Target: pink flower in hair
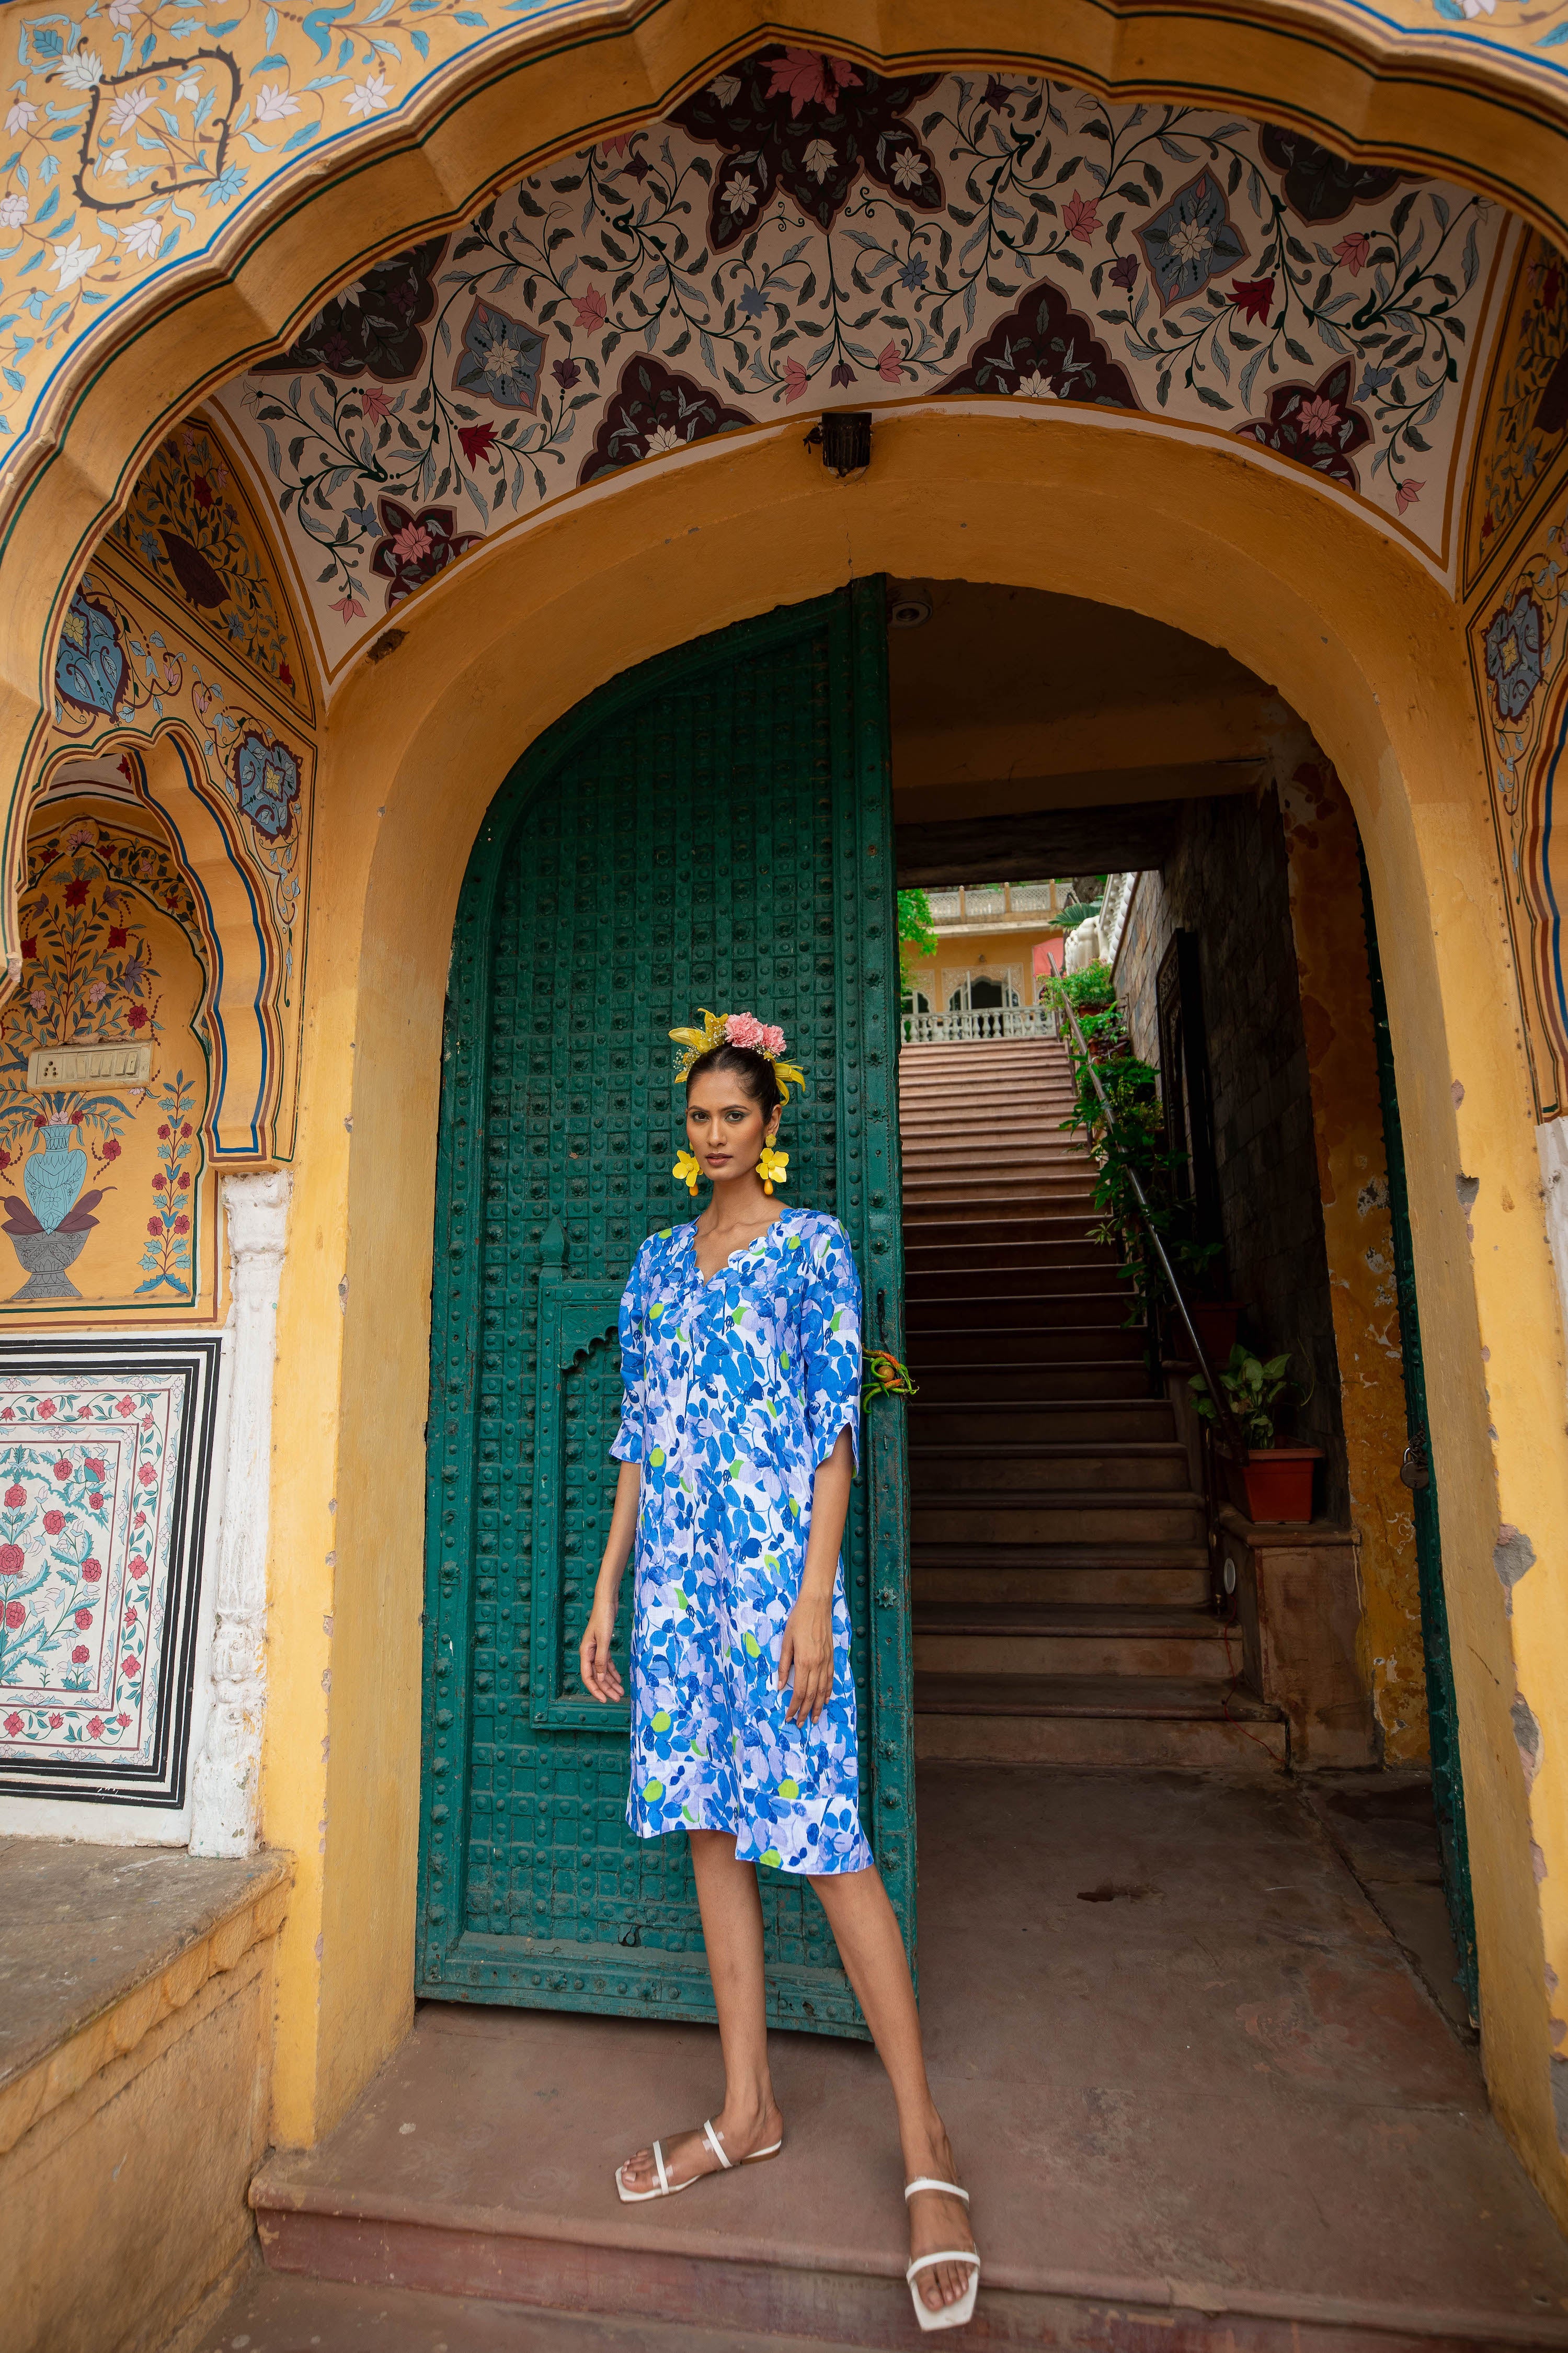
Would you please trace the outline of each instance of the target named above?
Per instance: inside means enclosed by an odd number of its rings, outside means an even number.
[[[776,1058],[784,1053],[785,1047],[785,1038],[782,1029],[776,1025],[765,1025],[762,1030],[762,1049],[768,1056]]]
[[[761,1050],[766,1034],[761,1022],[750,1012],[729,1015],[726,1025],[726,1037],[730,1045],[754,1051]]]

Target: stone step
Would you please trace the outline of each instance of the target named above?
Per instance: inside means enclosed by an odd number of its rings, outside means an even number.
[[[988,1565],[983,1556],[956,1552],[952,1562],[921,1565],[912,1571],[911,1589],[916,1618],[934,1609],[956,1609],[973,1614],[1001,1609],[1029,1609],[1061,1607],[1166,1609],[1201,1611],[1210,1605],[1212,1583],[1209,1568],[1174,1565],[1117,1567],[1089,1552],[1047,1566],[1039,1559],[1020,1567]]]
[[[1015,1368],[1036,1364],[1145,1362],[1148,1343],[1145,1330],[1110,1324],[1035,1324],[1006,1326],[972,1324],[964,1326],[949,1325],[930,1330],[919,1325],[908,1334],[909,1361],[917,1373],[921,1364],[952,1366],[983,1363],[995,1367],[1000,1378],[1009,1379]]]
[[[1242,1663],[1240,1630],[1228,1630],[1211,1610],[1142,1609],[1137,1605],[976,1609],[962,1606],[921,1606],[912,1622],[915,1674],[994,1677],[1106,1677],[1226,1683],[1237,1679]]]
[[[1111,1246],[1094,1237],[1100,1216],[1036,1211],[1006,1216],[988,1210],[983,1218],[950,1218],[922,1213],[918,1221],[904,1219],[906,1265],[936,1263],[936,1254],[962,1248],[966,1262],[980,1267],[1005,1268],[1016,1265],[1026,1252],[1031,1262],[1052,1264],[1067,1261],[1119,1263]]]
[[[1013,1292],[977,1294],[967,1289],[937,1293],[922,1285],[906,1294],[906,1327],[911,1331],[973,1326],[983,1312],[984,1323],[994,1331],[1058,1323],[1080,1331],[1088,1325],[1126,1328],[1131,1303],[1126,1292],[1108,1285],[1097,1291],[1041,1289],[1038,1276],[1021,1276]]]
[[[996,1367],[983,1362],[944,1356],[941,1362],[925,1359],[911,1367],[920,1394],[931,1404],[983,1401],[994,1405],[1065,1402],[1076,1399],[1130,1400],[1148,1395],[1148,1372],[1141,1359],[1034,1359]]]
[[[1068,1403],[1092,1399],[1131,1401],[1148,1396],[1148,1369],[1142,1357],[1014,1361],[1000,1369],[984,1362],[945,1358],[911,1366],[922,1398],[929,1404],[984,1403],[990,1411],[1033,1403]]]
[[[1071,1192],[1048,1187],[1024,1189],[1015,1185],[963,1187],[960,1178],[943,1178],[944,1190],[927,1190],[922,1185],[904,1188],[901,1205],[904,1230],[940,1224],[988,1228],[993,1222],[1053,1215],[1076,1220],[1086,1239],[1100,1225],[1102,1213],[1095,1207],[1090,1190],[1080,1187]]]
[[[917,1506],[950,1498],[994,1498],[1020,1490],[1039,1493],[1078,1490],[1121,1495],[1132,1490],[1166,1493],[1187,1489],[1190,1471],[1186,1449],[1176,1441],[1087,1444],[974,1442],[928,1443],[911,1435],[908,1460],[912,1497]]]
[[[959,1291],[971,1299],[1009,1298],[1026,1292],[1046,1297],[1114,1295],[1125,1301],[1131,1294],[1119,1262],[1108,1252],[1101,1261],[1041,1261],[1033,1250],[1026,1257],[1009,1257],[1006,1264],[971,1265],[970,1255],[955,1245],[941,1249],[923,1248],[906,1257],[906,1298],[931,1299]]]
[[[1191,1493],[1133,1489],[1124,1492],[1031,1491],[940,1499],[922,1494],[913,1498],[910,1535],[916,1550],[928,1545],[965,1545],[980,1549],[1009,1546],[1201,1544],[1206,1539],[1204,1499]]]
[[[1248,1692],[1215,1690],[1209,1682],[1184,1678],[1055,1676],[917,1674],[914,1684],[915,1715],[1122,1717],[1207,1722],[1228,1719],[1250,1724],[1283,1722],[1277,1709]]]
[[[1046,1450],[1053,1446],[1174,1442],[1173,1410],[1166,1398],[1145,1396],[1116,1401],[1069,1399],[1027,1402],[1005,1396],[994,1402],[939,1402],[923,1392],[907,1407],[910,1448],[1003,1446]]]
[[[917,1694],[914,1731],[915,1754],[920,1762],[1050,1765],[1058,1767],[1173,1770],[1254,1777],[1283,1773],[1289,1766],[1289,1729],[1281,1717],[1222,1714],[1213,1715],[1079,1712],[1022,1713],[923,1706]],[[983,1679],[938,1679],[951,1685]]]

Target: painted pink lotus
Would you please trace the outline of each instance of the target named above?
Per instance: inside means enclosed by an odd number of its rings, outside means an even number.
[[[5,1605],[5,1622],[7,1628],[12,1630],[19,1630],[26,1621],[26,1613],[25,1606],[20,1600],[12,1600]]]
[[[92,1615],[90,1609],[83,1608],[75,1612],[74,1621],[78,1630],[85,1630],[91,1626]]]
[[[1397,511],[1403,515],[1408,506],[1418,501],[1420,492],[1424,487],[1424,480],[1406,478],[1398,485],[1395,494]]]
[[[14,1710],[4,1719],[4,1728],[13,1737],[18,1736],[25,1727],[25,1719]]]
[[[80,1666],[89,1663],[89,1652],[87,1645],[79,1643],[73,1647],[71,1653],[72,1663]]]
[[[43,1524],[46,1533],[51,1535],[58,1535],[63,1532],[66,1524],[64,1513],[57,1510],[50,1510],[44,1514]]]
[[[26,1491],[18,1484],[13,1484],[6,1489],[5,1494],[5,1502],[7,1507],[16,1509],[26,1503]]]
[[[84,1581],[90,1584],[100,1580],[102,1574],[101,1563],[95,1557],[89,1556],[83,1562],[81,1572]]]
[[[68,1458],[60,1457],[54,1464],[54,1475],[58,1480],[68,1481],[72,1474],[73,1467]]]
[[[56,1713],[52,1713],[47,1719],[50,1730],[58,1730],[63,1725],[64,1719],[62,1715]]]
[[[801,47],[786,47],[783,59],[772,60],[769,96],[789,95],[792,120],[797,119],[805,104],[821,105],[830,115],[836,113],[837,94],[843,89],[861,86],[861,77],[847,61]]]
[[[0,1576],[14,1577],[20,1575],[25,1567],[25,1556],[21,1547],[14,1544],[0,1545]]]
[[[1348,234],[1333,250],[1333,258],[1344,267],[1352,277],[1358,276],[1367,265],[1371,249],[1369,237],[1361,232],[1352,232]]]
[[[1298,414],[1298,424],[1302,436],[1310,438],[1324,438],[1331,434],[1340,422],[1340,411],[1337,405],[1320,393],[1303,403]]]
[[[396,533],[391,542],[393,554],[403,563],[415,563],[429,554],[433,543],[428,530],[420,523],[410,522]]]
[[[95,1716],[89,1719],[88,1729],[90,1736],[95,1739],[100,1738],[106,1729],[102,1717]]]
[[[156,1482],[157,1472],[151,1463],[143,1463],[139,1467],[138,1477],[142,1485],[151,1485]]]
[[[800,397],[807,389],[808,378],[806,370],[799,360],[792,356],[785,360],[785,403],[792,403]]]
[[[571,297],[578,327],[587,332],[596,332],[605,326],[607,315],[607,306],[603,290],[592,285],[584,295]]]
[[[879,355],[878,362],[879,374],[883,380],[894,384],[901,383],[904,354],[896,341],[890,340]]]

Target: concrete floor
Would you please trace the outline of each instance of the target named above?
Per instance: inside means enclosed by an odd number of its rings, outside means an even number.
[[[1457,2007],[1421,1799],[1382,1777],[1235,1782],[1170,1774],[942,1767],[921,1772],[921,2000],[933,2083],[973,2200],[985,2279],[971,2343],[1190,2348],[1568,2346],[1568,2250],[1488,2113],[1476,2051],[1435,1997]],[[272,2159],[257,2188],[271,2261],[356,2284],[254,2281],[189,2353],[298,2352],[316,2340],[342,2353],[479,2353],[500,2341],[548,2348],[663,2346],[668,2324],[717,2353],[800,2337],[881,2347],[917,2342],[901,2279],[900,2171],[890,2099],[867,2047],[800,2035],[775,2038],[773,2066],[790,2141],[783,2161],[646,2208],[620,2206],[610,2179],[617,2158],[654,2134],[697,2123],[721,2095],[715,2033],[704,2028],[434,2004],[342,2126],[315,2151]]]

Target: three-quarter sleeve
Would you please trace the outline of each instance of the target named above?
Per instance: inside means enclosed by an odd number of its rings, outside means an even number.
[[[645,1436],[644,1401],[645,1338],[644,1261],[646,1243],[636,1257],[619,1305],[617,1324],[623,1389],[622,1415],[619,1429],[610,1450],[612,1458],[629,1463],[643,1461]]]
[[[823,1230],[812,1241],[802,1301],[801,1336],[806,1418],[814,1471],[828,1459],[842,1430],[848,1428],[858,1463],[861,1377],[861,1288],[847,1236],[837,1221],[825,1221]]]

